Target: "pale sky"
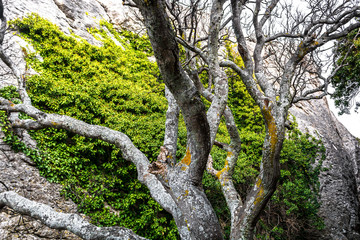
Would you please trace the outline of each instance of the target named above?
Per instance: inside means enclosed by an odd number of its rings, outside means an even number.
[[[360,110],[359,108],[359,113],[355,113],[354,110],[352,110],[350,115],[346,114],[344,114],[340,116],[338,114],[338,110],[335,108],[334,101],[329,98],[331,97],[327,97],[328,103],[329,101],[329,106],[331,110],[342,124],[352,133],[355,137],[360,138]]]

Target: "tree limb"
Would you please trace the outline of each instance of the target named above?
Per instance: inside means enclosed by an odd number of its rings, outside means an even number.
[[[209,127],[204,104],[201,100],[199,94],[191,80],[182,67],[180,61],[179,50],[175,35],[168,16],[166,12],[166,5],[164,0],[155,0],[147,1],[135,0],[136,3],[139,8],[144,20],[152,47],[161,73],[165,83],[173,95],[183,114],[187,130],[188,147],[192,157],[192,161],[186,171],[189,173],[188,179],[195,184],[201,185],[203,173],[205,169],[208,155],[210,151],[210,140]]]
[[[164,146],[168,149],[172,163],[175,165],[176,161],[177,144],[178,132],[179,112],[180,110],[178,104],[177,104],[175,99],[166,86],[165,88],[165,95],[168,101],[168,108],[166,114],[165,130],[164,139]]]
[[[118,240],[145,240],[145,238],[139,236],[129,229],[121,227],[98,227],[85,221],[82,217],[76,214],[68,214],[56,211],[47,205],[45,204],[35,202],[25,198],[12,191],[9,191],[0,193],[0,209],[5,206],[9,207],[18,213],[30,216],[38,220],[47,226],[53,229],[67,230],[84,239],[89,240],[96,239],[113,240],[117,239]]]
[[[14,122],[14,127],[22,127],[26,129],[37,129],[49,127],[51,128],[62,129],[78,134],[85,137],[99,139],[117,146],[122,152],[123,157],[136,165],[139,181],[143,183],[148,187],[153,198],[165,209],[172,214],[179,214],[175,204],[173,200],[161,183],[154,175],[148,172],[149,161],[145,155],[137,148],[134,145],[128,136],[120,132],[101,126],[88,124],[82,121],[64,115],[52,114],[48,114],[30,105],[22,104],[18,104],[16,105],[10,101],[0,97],[0,110],[5,110],[9,112],[22,112],[33,118],[35,120],[18,120]]]
[[[228,86],[227,77],[224,71],[220,68],[218,54],[219,56],[219,36],[221,28],[221,20],[223,16],[223,8],[224,0],[213,0],[210,16],[209,41],[208,48],[209,46],[209,72],[213,81],[214,85],[214,93],[212,101],[210,106],[207,112],[207,119],[209,123],[210,129],[210,135],[211,139],[210,142],[211,146],[213,145],[217,132],[223,112],[227,104],[228,92]]]

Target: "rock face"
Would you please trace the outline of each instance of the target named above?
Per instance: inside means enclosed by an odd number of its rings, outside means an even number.
[[[359,199],[360,183],[359,167],[360,163],[360,148],[359,143],[334,116],[329,110],[326,100],[316,100],[296,104],[290,111],[296,118],[302,131],[308,131],[319,136],[323,141],[326,148],[326,159],[323,165],[327,170],[320,175],[321,188],[320,192],[321,198],[321,214],[325,220],[326,228],[322,234],[324,239],[344,240],[360,239]],[[126,11],[120,0],[8,0],[5,9],[5,15],[10,19],[21,17],[29,13],[34,12],[58,25],[62,31],[68,34],[72,32],[93,44],[100,44],[88,33],[87,28],[96,27],[101,18],[114,24],[130,27],[130,22],[137,20],[136,13]],[[60,186],[49,183],[39,175],[37,169],[22,155],[11,151],[9,147],[0,142],[0,180],[11,190],[15,190],[24,196],[47,204],[60,210],[68,212],[76,212],[76,207],[72,202],[64,200],[59,194]],[[68,233],[52,230],[29,218],[20,216],[8,209],[2,209],[0,213],[0,239],[76,239],[76,237]],[[11,34],[7,34],[6,38],[8,46],[12,46],[7,50],[20,58],[14,59],[23,70],[25,65],[22,59],[19,45],[26,46],[26,42]],[[0,87],[10,84],[16,85],[16,81],[8,76],[0,76]],[[0,182],[0,192],[5,188]]]
[[[31,161],[23,154],[14,152],[0,139],[0,191],[10,190],[15,191],[23,196],[35,201],[47,204],[58,211],[76,213],[76,206],[72,201],[67,201],[60,195],[61,185],[50,183],[40,175],[37,169]],[[31,240],[42,239],[81,239],[67,231],[62,231],[50,229],[39,222],[28,217],[20,215],[8,208],[0,209],[0,239],[4,240],[27,239]],[[1,139],[4,137],[1,131]]]
[[[323,239],[337,239],[341,240],[350,239],[360,239],[359,204],[359,176],[360,150],[359,141],[353,136],[348,131],[335,117],[329,109],[326,99],[322,100],[315,100],[298,103],[291,109],[291,113],[296,117],[299,126],[302,131],[308,131],[314,135],[318,135],[321,138],[326,149],[326,158],[322,166],[327,169],[320,174],[320,195],[321,205],[320,212],[325,221],[327,227],[323,234]]]
[[[37,169],[31,161],[23,154],[14,152],[1,140],[4,134],[0,131],[0,191],[10,190],[15,191],[21,195],[35,201],[47,204],[58,211],[69,213],[73,213],[77,212],[77,206],[72,201],[66,200],[60,195],[61,185],[50,183],[40,175]],[[5,6],[5,15],[9,21],[27,14],[34,12],[58,25],[62,31],[68,34],[72,32],[84,38],[92,44],[100,44],[88,33],[87,28],[92,27],[96,27],[100,19],[110,20],[104,8],[98,2],[89,0],[80,1],[44,0],[9,0]],[[39,222],[27,216],[22,216],[7,208],[0,209],[0,239],[4,240],[27,239],[25,240],[54,239],[81,239],[69,232],[50,229]],[[13,61],[16,62],[21,71],[25,72],[25,63],[22,57],[21,47],[25,47],[31,51],[31,47],[24,40],[8,32],[5,37],[5,43],[8,47],[7,52],[8,56],[13,56]],[[9,85],[17,85],[17,80],[10,75],[0,75],[0,88]],[[24,137],[28,138],[25,132]]]

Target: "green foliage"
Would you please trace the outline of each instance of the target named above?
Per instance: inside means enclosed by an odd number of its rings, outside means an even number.
[[[281,175],[277,190],[273,196],[271,201],[268,207],[268,211],[264,217],[272,228],[266,235],[271,235],[275,239],[285,239],[291,236],[291,239],[306,239],[308,235],[312,235],[316,230],[320,230],[325,226],[322,220],[317,214],[320,205],[318,201],[319,195],[319,189],[320,185],[318,177],[321,171],[323,171],[322,162],[325,158],[325,149],[320,140],[318,140],[310,135],[301,133],[294,124],[294,129],[287,133],[287,137],[284,142],[281,154]],[[273,216],[281,216],[286,218],[278,225],[278,218]]]
[[[163,96],[163,85],[157,82],[158,69],[155,63],[150,62],[147,58],[148,53],[144,52],[150,45],[146,40],[125,31],[115,34],[114,30],[104,23],[104,28],[93,32],[101,33],[102,47],[93,46],[80,39],[65,35],[54,25],[33,14],[26,18],[11,22],[12,27],[18,29],[22,36],[36,48],[36,53],[29,53],[26,62],[40,74],[30,77],[27,82],[29,94],[35,106],[45,111],[68,115],[91,124],[98,124],[123,132],[129,136],[136,146],[152,160],[156,158],[163,140],[166,105],[166,100]],[[38,142],[38,146],[44,157],[37,163],[41,173],[51,181],[58,182],[64,185],[63,194],[78,204],[80,211],[91,217],[92,222],[100,226],[118,225],[130,228],[140,235],[153,239],[176,239],[177,231],[172,217],[161,208],[151,197],[147,189],[138,181],[135,166],[123,159],[118,149],[108,143],[75,135],[63,130],[46,129],[38,131],[31,131],[31,136]],[[135,50],[134,44],[135,40],[140,43]],[[107,37],[104,32],[110,32],[112,37]],[[113,38],[122,44],[116,45]],[[39,54],[43,60],[38,59]]]
[[[331,83],[335,89],[335,90],[331,97],[335,100],[335,106],[339,108],[339,114],[348,113],[355,102],[355,111],[360,107],[360,102],[356,102],[354,98],[358,95],[360,88],[360,42],[359,29],[357,29],[338,41],[338,47],[335,56],[337,65],[344,65],[335,75],[331,80]]]
[[[14,86],[7,86],[9,87],[5,87],[1,89],[0,90],[0,96],[15,103],[16,104],[20,103],[21,101],[19,100],[20,96],[18,92],[17,93],[17,88]]]
[[[68,115],[92,124],[98,124],[123,132],[129,136],[137,147],[147,155],[151,160],[155,160],[163,140],[166,105],[162,84],[157,81],[158,71],[156,65],[146,58],[153,53],[146,37],[142,37],[124,30],[119,32],[106,22],[101,23],[102,28],[89,30],[98,40],[104,42],[102,47],[93,46],[75,36],[67,36],[59,31],[57,27],[33,14],[21,20],[12,21],[11,26],[18,29],[22,36],[33,45],[37,52],[28,54],[26,62],[40,74],[28,79],[28,91],[34,105],[45,111]],[[98,140],[84,138],[62,130],[48,129],[30,132],[32,136],[38,143],[39,150],[30,150],[13,135],[11,129],[5,127],[6,139],[16,150],[24,152],[36,162],[41,173],[51,181],[63,184],[63,194],[78,204],[80,210],[92,218],[92,222],[100,226],[118,225],[130,228],[140,235],[153,239],[178,239],[174,220],[150,196],[148,190],[137,181],[135,166],[124,160],[118,149],[111,145]],[[316,215],[318,207],[317,200],[318,178],[321,162],[314,162],[324,152],[321,143],[308,135],[302,134],[295,128],[288,133],[281,156],[282,167],[279,188],[270,203],[269,214],[263,215],[257,229],[258,238],[272,237],[276,239],[287,239],[288,235],[293,239],[303,236],[309,225],[321,227],[321,219]],[[228,71],[230,87],[229,104],[234,114],[242,140],[242,149],[233,179],[242,197],[247,193],[259,172],[264,134],[264,127],[261,113],[249,95],[240,79],[232,72]],[[212,203],[227,236],[230,230],[229,213],[220,189],[220,184],[212,177],[205,173],[203,184],[206,193]],[[215,168],[219,169],[223,167],[226,153],[214,146],[212,153]],[[178,147],[179,157],[183,154],[186,146],[186,133],[183,120],[180,124]],[[1,96],[15,101],[18,96],[15,89],[11,87],[0,91]],[[229,138],[223,121],[219,128],[218,140],[229,144]],[[242,59],[232,53],[230,45],[227,45],[228,56],[242,66]],[[301,231],[295,231],[286,222],[295,218]],[[274,216],[281,216],[282,220],[279,225]],[[205,83],[206,72],[201,75]],[[2,119],[6,122],[6,116],[3,112]]]

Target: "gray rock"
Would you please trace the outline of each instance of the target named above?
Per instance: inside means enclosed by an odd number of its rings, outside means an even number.
[[[11,148],[0,139],[0,191],[10,190],[15,191],[23,196],[35,201],[47,204],[59,211],[70,213],[76,213],[77,206],[71,200],[66,200],[60,195],[61,185],[48,182],[39,173],[33,162],[22,153],[16,153],[10,149]],[[50,229],[39,222],[27,216],[21,216],[10,209],[6,207],[0,210],[0,239],[4,240],[25,239],[33,240],[48,239],[81,239],[67,231],[62,231]]]
[[[323,239],[360,239],[359,204],[359,176],[360,146],[358,140],[340,123],[329,109],[326,99],[322,100],[313,100],[296,104],[290,111],[295,116],[300,128],[303,132],[307,131],[321,139],[326,149],[326,158],[322,166],[327,169],[320,174],[320,199],[321,203],[320,214],[324,219],[326,228],[323,232]]]
[[[111,23],[116,27],[119,27],[131,30],[132,31],[141,32],[142,29],[144,34],[144,29],[139,18],[139,14],[135,9],[124,6],[121,1],[115,0],[97,0],[95,1],[99,2],[104,9],[106,11]]]

